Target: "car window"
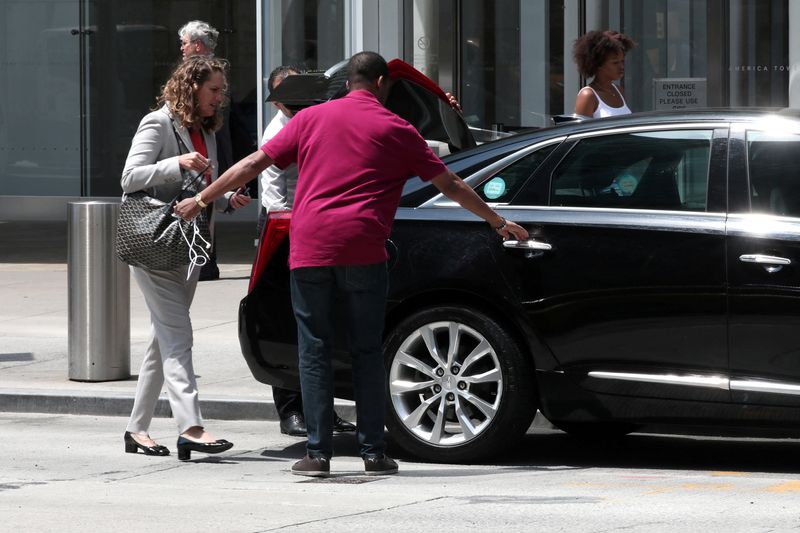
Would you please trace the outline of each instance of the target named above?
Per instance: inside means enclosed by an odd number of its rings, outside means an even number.
[[[581,139],[554,171],[551,184],[550,205],[557,206],[605,207],[621,208],[706,211],[710,154],[713,131],[709,130],[670,130],[666,131],[629,133]]]
[[[751,211],[785,216],[800,217],[800,135],[778,134],[750,130],[747,134],[747,148],[748,172],[751,196]]]
[[[488,203],[508,203],[516,194],[522,186],[546,158],[555,148],[558,144],[551,144],[533,152],[499,171],[480,183],[475,190],[482,199]]]

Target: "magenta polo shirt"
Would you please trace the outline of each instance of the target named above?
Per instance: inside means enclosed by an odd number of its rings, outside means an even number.
[[[297,161],[299,174],[293,206],[290,233],[290,268],[321,266],[363,265],[386,261],[385,241],[389,236],[404,184],[409,177],[417,175],[423,180],[429,180],[448,170],[413,126],[384,107],[373,94],[365,90],[356,90],[342,98],[308,108],[295,115],[281,131],[261,148],[281,169]]]

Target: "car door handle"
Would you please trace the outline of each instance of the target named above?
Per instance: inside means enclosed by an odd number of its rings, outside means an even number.
[[[776,266],[786,266],[792,263],[790,259],[781,257],[758,254],[744,254],[739,257],[740,261],[747,263],[752,263]]]
[[[520,240],[505,240],[503,243],[503,247],[510,249],[536,250],[545,251],[552,250],[552,246],[548,243],[532,240],[518,241]]]
[[[758,254],[744,254],[739,257],[740,262],[759,264],[762,265],[765,271],[771,274],[779,272],[785,266],[791,265],[792,261],[790,259],[781,257]]]

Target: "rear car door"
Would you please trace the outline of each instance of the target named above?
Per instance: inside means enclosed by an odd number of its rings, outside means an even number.
[[[728,267],[730,278],[730,342],[731,390],[734,401],[747,404],[795,406],[800,405],[800,125],[795,121],[775,119],[764,125],[742,126],[733,130],[731,145],[731,212],[728,224]]]
[[[679,124],[671,126],[629,128],[580,134],[563,143],[554,164],[537,172],[503,212],[530,230],[531,240],[521,244],[506,243],[497,256],[505,277],[517,295],[535,336],[551,352],[553,365],[537,359],[538,372],[561,372],[579,387],[592,393],[727,402],[730,398],[725,377],[728,368],[725,289],[724,191],[727,124]],[[489,180],[477,188],[502,186]]]

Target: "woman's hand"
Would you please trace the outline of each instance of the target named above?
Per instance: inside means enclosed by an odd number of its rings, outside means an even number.
[[[201,212],[201,208],[194,198],[187,198],[178,203],[174,208],[174,213],[187,221],[191,220]]]
[[[249,204],[251,200],[249,194],[246,189],[240,187],[229,199],[229,204],[230,208],[235,209],[239,209]]]
[[[204,171],[211,172],[211,168],[209,166],[209,160],[201,154],[197,152],[190,152],[179,156],[179,164],[180,168],[191,171],[199,172]]]

